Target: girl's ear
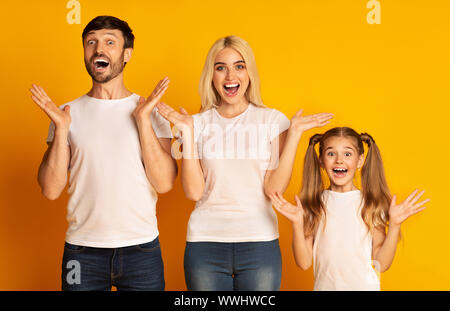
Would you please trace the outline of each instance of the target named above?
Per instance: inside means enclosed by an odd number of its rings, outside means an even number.
[[[361,154],[359,157],[358,163],[357,166],[358,169],[361,169],[364,163],[364,154]]]
[[[324,165],[323,162],[322,157],[319,156],[318,160],[319,159],[320,168],[324,169]]]

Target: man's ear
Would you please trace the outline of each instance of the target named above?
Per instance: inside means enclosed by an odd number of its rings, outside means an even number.
[[[134,48],[126,48],[124,52],[124,62],[127,63],[130,61],[132,55],[133,49]]]

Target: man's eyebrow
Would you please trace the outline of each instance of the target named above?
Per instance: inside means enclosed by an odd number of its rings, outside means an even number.
[[[117,35],[111,32],[107,32],[106,34],[105,32],[105,35],[109,35],[113,36],[117,38]],[[86,36],[86,37],[95,33],[95,31],[91,31],[87,33]]]

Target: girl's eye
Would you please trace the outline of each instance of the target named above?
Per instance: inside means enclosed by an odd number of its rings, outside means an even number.
[[[346,156],[348,157],[352,155],[351,154],[350,152],[346,152],[345,155]]]
[[[327,155],[330,156],[334,156],[334,152],[328,152]]]

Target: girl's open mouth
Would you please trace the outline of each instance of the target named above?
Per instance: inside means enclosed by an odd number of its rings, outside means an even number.
[[[343,168],[335,168],[332,170],[335,176],[339,178],[341,177],[345,177],[347,173],[348,170]]]

